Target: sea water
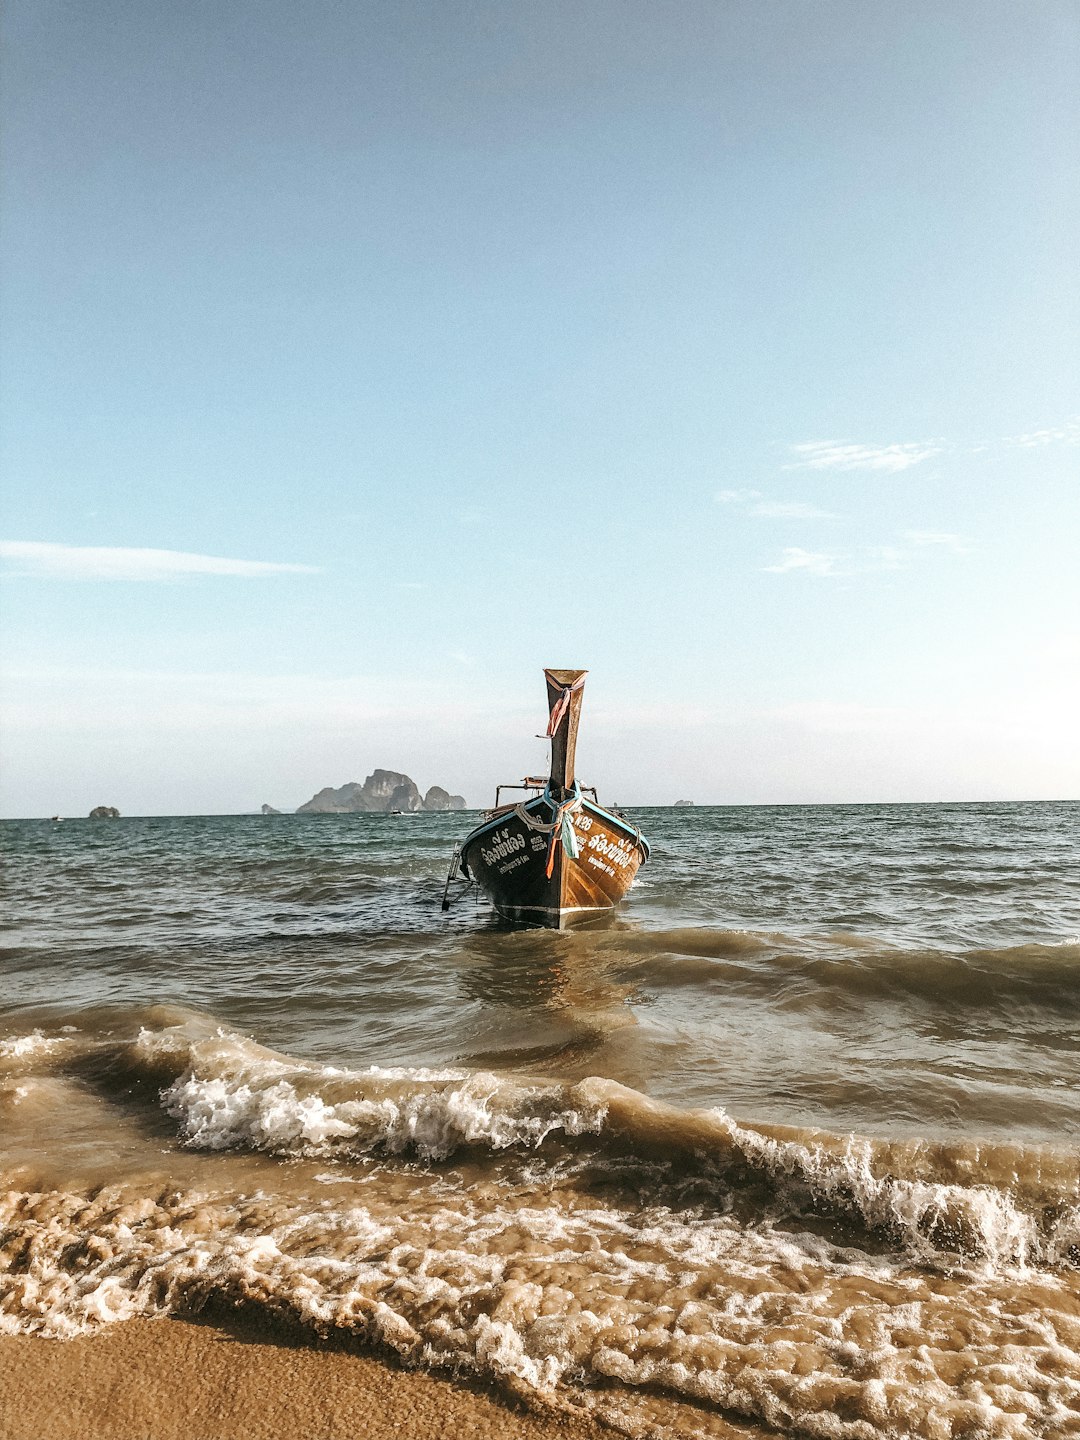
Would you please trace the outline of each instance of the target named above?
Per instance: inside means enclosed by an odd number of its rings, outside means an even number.
[[[534,1403],[588,1408],[631,1435],[794,1434],[850,1440],[1080,1435],[1080,804],[1024,804],[656,809],[627,812],[654,847],[630,897],[615,914],[570,932],[508,931],[469,889],[439,908],[451,848],[474,821],[465,815],[159,818],[2,824],[8,902],[0,970],[0,1331],[66,1336],[121,1320],[236,1304],[390,1347],[411,1363],[478,1374]]]

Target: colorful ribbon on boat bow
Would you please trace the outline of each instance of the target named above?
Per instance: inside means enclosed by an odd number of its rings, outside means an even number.
[[[550,738],[554,736],[569,706],[572,693],[583,688],[585,681],[585,676],[583,675],[570,686],[564,688],[560,696],[552,707],[549,718],[549,724],[546,737]]]
[[[563,802],[558,805],[551,796],[549,790],[545,790],[545,798],[552,807],[553,815],[545,872],[549,879],[553,872],[555,851],[557,843],[561,843],[564,849],[571,857],[577,859],[579,852],[577,835],[570,816],[581,807],[581,797],[579,788],[575,782],[572,794]]]

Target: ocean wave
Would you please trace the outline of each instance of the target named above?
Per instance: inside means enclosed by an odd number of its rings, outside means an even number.
[[[1068,941],[961,950],[927,949],[889,945],[870,937],[837,933],[807,938],[777,933],[694,928],[640,932],[631,938],[619,937],[618,948],[633,958],[638,978],[665,989],[704,984],[738,984],[744,994],[776,995],[778,986],[807,988],[825,1008],[836,995],[858,995],[864,999],[906,997],[936,1008],[961,999],[966,1008],[1018,1003],[1052,1008],[1058,1016],[1080,1013],[1080,989],[1075,982],[1080,964],[1080,941]]]
[[[1080,1156],[1047,1147],[874,1139],[800,1127],[752,1125],[717,1109],[681,1110],[599,1076],[568,1084],[452,1068],[334,1066],[278,1053],[197,1014],[163,1006],[143,1013],[135,1036],[113,1013],[60,1038],[41,1027],[8,1041],[28,1062],[7,1080],[6,1126],[45,1134],[49,1114],[115,1136],[120,1119],[154,1116],[175,1126],[184,1181],[173,1178],[153,1125],[148,1148],[106,1185],[60,1180],[56,1156],[36,1172],[27,1160],[0,1183],[0,1333],[70,1336],[125,1319],[237,1306],[390,1348],[409,1363],[471,1371],[534,1403],[585,1406],[635,1436],[697,1433],[686,1406],[824,1440],[968,1440],[975,1435],[1027,1440],[1063,1433],[1080,1402]]]
[[[536,1155],[538,1165],[606,1175],[607,1182],[651,1187],[666,1202],[736,1210],[744,1219],[827,1225],[838,1240],[904,1256],[906,1262],[943,1267],[976,1262],[995,1268],[1080,1266],[1080,1157],[1075,1150],[1021,1144],[880,1139],[802,1127],[746,1123],[717,1108],[688,1110],[662,1102],[598,1075],[572,1083],[464,1070],[411,1067],[352,1069],[299,1061],[199,1017],[165,1009],[132,1040],[82,1038],[82,1050],[68,1037],[69,1055],[83,1085],[95,1083],[124,1105],[141,1095],[175,1122],[178,1142],[196,1152],[254,1151],[281,1158],[321,1158],[344,1165],[373,1155],[403,1156],[438,1165],[461,1152],[482,1168],[500,1155]],[[43,1035],[34,1045],[48,1067],[53,1060]]]
[[[535,1157],[542,1169],[592,1170],[610,1183],[645,1187],[669,1205],[696,1204],[736,1211],[748,1222],[784,1220],[827,1227],[835,1239],[940,1268],[975,1262],[999,1269],[1037,1264],[1060,1270],[1080,1266],[1080,1155],[1075,1149],[959,1138],[938,1141],[887,1139],[734,1119],[723,1108],[682,1109],[597,1075],[574,1082],[455,1068],[389,1067],[348,1068],[305,1061],[267,1048],[204,1017],[172,1006],[142,1012],[142,1025],[132,1040],[114,1023],[50,1037],[41,1028],[2,1041],[6,1072],[5,1106],[25,1105],[34,1074],[54,1079],[68,1072],[83,1093],[97,1093],[121,1114],[141,1105],[174,1122],[177,1142],[191,1152],[253,1152],[283,1159],[324,1159],[344,1166],[371,1156],[399,1156],[437,1165],[461,1154],[481,1169],[503,1156]]]
[[[303,1093],[294,1076],[202,1077],[190,1070],[161,1093],[166,1112],[179,1122],[184,1139],[194,1147],[218,1150],[249,1146],[275,1155],[362,1154],[377,1148],[396,1154],[409,1150],[428,1160],[443,1160],[461,1147],[481,1145],[494,1150],[523,1145],[538,1147],[554,1130],[573,1137],[599,1128],[603,1112],[583,1098],[554,1089],[547,1093],[535,1087],[510,1086],[483,1072],[444,1088],[429,1087],[422,1072],[416,1074],[411,1092],[326,1102],[318,1093]]]

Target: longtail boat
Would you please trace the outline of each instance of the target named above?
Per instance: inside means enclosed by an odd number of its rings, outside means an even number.
[[[452,863],[446,892],[458,866],[461,876],[479,886],[490,898],[500,916],[512,922],[559,929],[611,908],[627,894],[641,864],[649,858],[649,847],[639,831],[621,815],[598,804],[595,788],[580,785],[575,776],[575,755],[586,670],[546,669],[551,764],[549,778],[526,777],[520,784],[497,786],[495,805],[462,843]],[[528,797],[513,803],[500,803],[503,790],[524,790]]]

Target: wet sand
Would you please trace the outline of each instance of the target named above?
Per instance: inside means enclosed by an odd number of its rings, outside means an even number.
[[[164,1320],[131,1320],[64,1342],[30,1337],[0,1337],[0,1431],[6,1440],[256,1440],[437,1440],[462,1436],[472,1440],[611,1440],[612,1431],[580,1415],[532,1415],[489,1393],[424,1372],[404,1371],[357,1350],[319,1344],[253,1326]]]

